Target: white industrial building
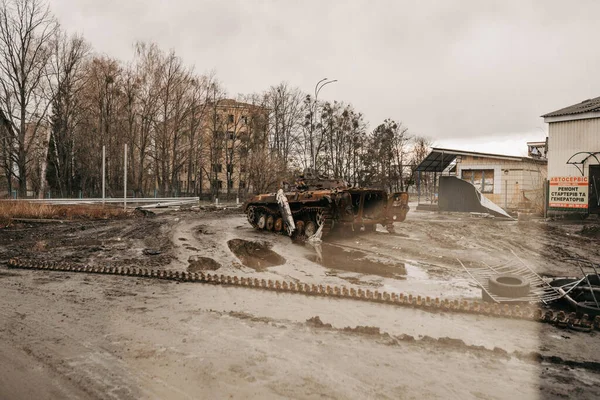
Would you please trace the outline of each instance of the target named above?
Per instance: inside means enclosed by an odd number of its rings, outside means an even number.
[[[547,153],[549,189],[548,198],[548,209],[550,213],[557,211],[572,211],[592,213],[600,213],[600,96],[543,115],[544,121],[549,124]]]
[[[491,201],[507,210],[530,209],[542,209],[544,201],[543,192],[544,184],[547,174],[546,160],[542,155],[544,151],[541,147],[539,151],[533,156],[525,157],[495,154],[440,148],[433,148],[428,156],[415,168],[418,173],[433,173],[437,176],[444,175],[454,175],[473,184],[478,191]]]

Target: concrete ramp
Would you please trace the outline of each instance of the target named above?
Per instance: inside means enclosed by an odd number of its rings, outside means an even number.
[[[509,218],[513,218],[500,207],[488,199],[477,190],[471,183],[453,176],[441,176],[439,179],[439,198],[438,196],[439,211],[464,212],[469,212],[488,213],[495,216]]]

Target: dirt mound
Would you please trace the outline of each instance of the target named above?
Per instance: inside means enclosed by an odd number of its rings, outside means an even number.
[[[207,257],[191,256],[188,260],[189,265],[187,269],[191,273],[209,270],[217,270],[222,266],[218,262],[211,258]]]
[[[356,326],[355,328],[347,327],[344,328],[343,331],[346,332],[358,333],[368,335],[381,335],[380,329],[379,327],[369,326]]]
[[[306,320],[306,324],[309,326],[317,328],[332,328],[332,325],[328,323],[327,324],[323,323],[319,316],[315,316]]]
[[[243,265],[254,269],[257,271],[262,271],[269,267],[281,265],[286,262],[285,258],[271,250],[272,244],[265,242],[248,241],[240,239],[232,239],[227,242],[230,250],[238,257]]]

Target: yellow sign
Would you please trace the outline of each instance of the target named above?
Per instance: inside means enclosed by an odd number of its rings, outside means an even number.
[[[549,207],[558,208],[569,208],[588,209],[588,177],[581,176],[577,177],[567,176],[569,177],[551,177],[549,187]]]

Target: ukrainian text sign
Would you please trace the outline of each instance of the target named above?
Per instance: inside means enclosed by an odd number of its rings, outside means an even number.
[[[560,208],[579,208],[588,209],[588,177],[581,176],[577,177],[567,176],[569,177],[551,177],[549,187],[549,207]]]

